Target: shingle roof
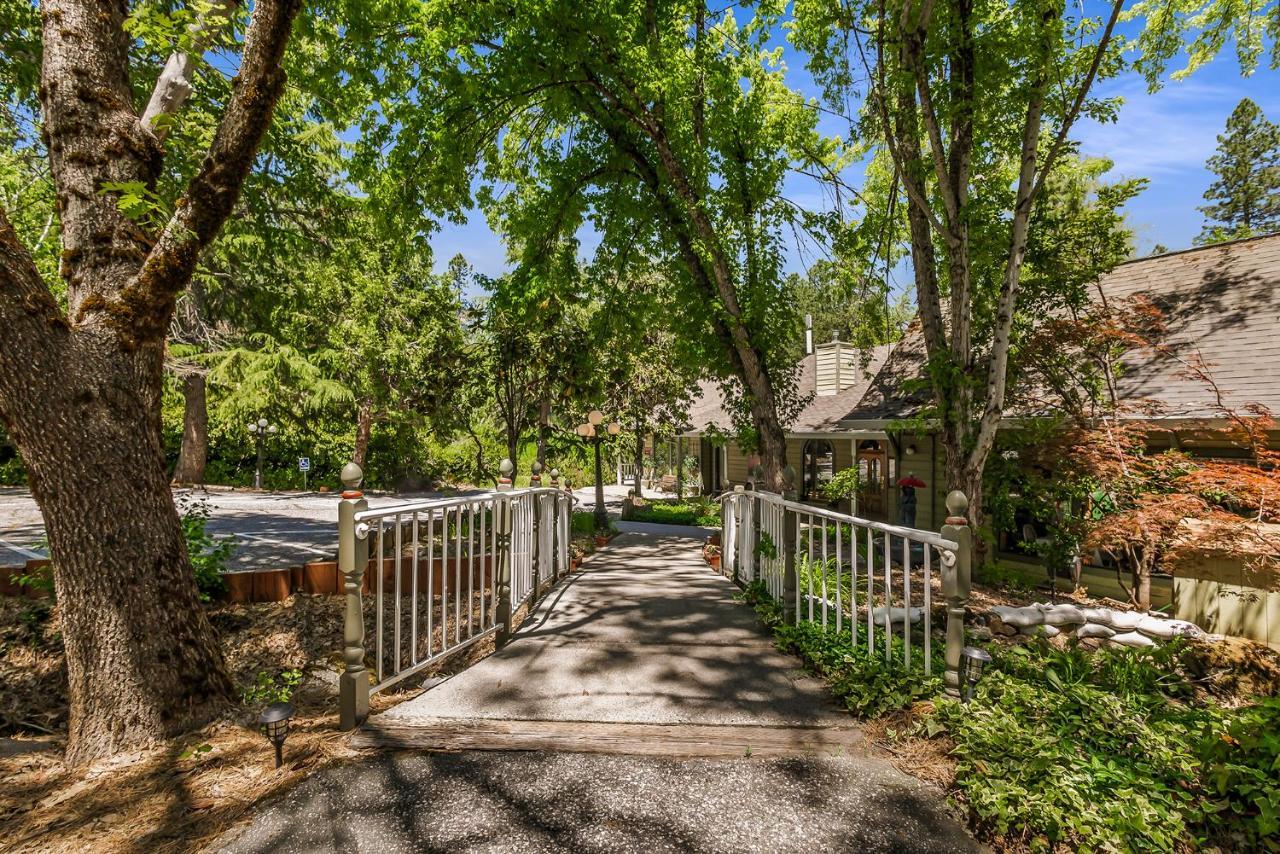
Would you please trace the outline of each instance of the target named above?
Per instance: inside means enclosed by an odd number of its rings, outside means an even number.
[[[1165,417],[1206,418],[1219,414],[1213,407],[1213,391],[1202,381],[1186,376],[1186,359],[1199,354],[1229,406],[1237,409],[1247,403],[1259,403],[1280,414],[1280,233],[1124,262],[1099,280],[1097,287],[1109,302],[1144,295],[1162,311],[1167,330],[1159,353],[1133,351],[1125,357],[1118,388],[1122,399],[1131,403],[1152,402]],[[932,397],[926,388],[908,386],[923,375],[926,358],[923,335],[918,321],[914,321],[859,403],[845,412],[842,421],[883,421],[903,419],[917,415]]]
[[[806,355],[799,363],[798,392],[803,396],[812,396],[808,403],[787,430],[794,433],[826,432],[840,429],[838,422],[863,395],[891,352],[892,345],[881,345],[863,354],[867,360],[865,366],[861,366],[858,380],[836,395],[816,396],[816,355]],[[710,427],[727,431],[730,427],[730,420],[718,382],[711,380],[702,380],[690,411],[689,423],[693,430],[702,431]]]
[[[730,426],[730,420],[725,407],[725,401],[718,382],[711,380],[699,380],[698,391],[690,407],[688,423],[694,431],[703,431],[712,427],[726,432]]]
[[[796,433],[821,432],[839,429],[839,420],[862,398],[893,350],[893,345],[881,345],[859,354],[866,360],[864,364],[859,364],[859,375],[853,384],[834,395],[814,396],[788,429]],[[816,355],[810,354],[802,358],[798,387],[801,394],[807,395],[816,393]]]
[[[1169,332],[1162,342],[1170,352],[1164,354],[1133,353],[1124,358],[1126,370],[1118,382],[1121,395],[1129,401],[1151,400],[1160,404],[1166,415],[1199,418],[1214,415],[1212,391],[1204,382],[1185,376],[1185,359],[1199,354],[1230,407],[1257,402],[1280,414],[1280,233],[1121,264],[1099,282],[1109,300],[1145,295],[1162,311]]]

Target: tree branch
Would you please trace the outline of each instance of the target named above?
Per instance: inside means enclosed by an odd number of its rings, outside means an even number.
[[[1081,110],[1098,72],[1103,58],[1113,36],[1113,32],[1125,0],[1114,0],[1111,12],[1085,78],[1077,89],[1076,96],[1070,108],[1064,117],[1063,122],[1046,157],[1038,178],[1031,192],[1032,200],[1038,195],[1046,177],[1052,170],[1065,146],[1070,131]]]
[[[191,78],[193,69],[220,30],[229,20],[239,0],[212,0],[212,5],[189,27],[190,47],[188,51],[176,51],[170,55],[157,81],[140,121],[143,127],[150,129],[161,141],[168,134],[168,125],[155,123],[162,116],[171,116],[177,113],[193,89]]]
[[[165,334],[178,292],[188,283],[203,249],[211,242],[231,212],[252,164],[257,149],[270,124],[273,110],[286,82],[281,64],[294,19],[302,0],[261,0],[255,6],[245,42],[241,74],[236,78],[232,96],[207,156],[176,206],[175,212],[135,278],[123,290],[120,297],[132,326],[130,333],[139,340],[158,339]]]

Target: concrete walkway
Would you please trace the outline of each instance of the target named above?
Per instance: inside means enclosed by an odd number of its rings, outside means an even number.
[[[977,845],[943,809],[943,795],[882,762],[820,682],[801,673],[797,659],[778,653],[749,608],[733,600],[734,586],[708,569],[698,552],[702,531],[655,534],[624,533],[546,598],[508,646],[445,682],[371,719],[362,737],[367,742],[416,745],[434,752],[385,752],[357,764],[319,773],[215,848],[232,852],[461,850],[468,851],[972,851]]]

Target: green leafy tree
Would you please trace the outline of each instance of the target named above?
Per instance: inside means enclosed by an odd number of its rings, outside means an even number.
[[[785,456],[784,424],[794,391],[793,365],[787,355],[796,324],[782,290],[782,240],[791,224],[803,229],[821,226],[784,200],[781,184],[790,169],[833,170],[840,156],[836,146],[816,133],[816,109],[786,85],[778,48],[770,44],[780,22],[780,10],[766,4],[740,23],[732,9],[709,13],[703,2],[648,3],[625,0],[580,5],[567,15],[564,6],[506,2],[479,6],[454,0],[416,3],[398,24],[375,79],[390,93],[411,89],[414,97],[389,99],[381,107],[387,128],[363,141],[360,171],[397,174],[397,182],[383,186],[386,210],[460,209],[474,198],[529,263],[590,221],[609,253],[641,253],[664,262],[681,291],[680,310],[671,318],[686,338],[700,341],[709,373],[735,379],[736,397],[751,426],[768,473],[777,488]]]
[[[971,520],[981,526],[983,471],[1005,408],[1009,367],[1033,216],[1049,175],[1072,152],[1068,134],[1081,114],[1104,120],[1113,114],[1115,105],[1090,97],[1094,83],[1119,71],[1121,43],[1113,36],[1123,3],[1115,0],[1102,18],[1076,16],[1057,6],[988,7],[966,2],[945,5],[911,0],[877,0],[849,5],[821,0],[799,5],[793,38],[815,56],[811,66],[825,86],[830,102],[842,105],[859,75],[871,84],[860,126],[890,154],[905,193],[915,288],[948,483],[969,495]]]
[[[1272,231],[1280,225],[1280,128],[1268,121],[1260,108],[1250,99],[1242,98],[1227,120],[1225,132],[1219,135],[1217,152],[1206,161],[1207,168],[1217,176],[1203,196],[1209,204],[1198,209],[1207,217],[1205,227],[1195,242],[1199,244],[1214,243]]]

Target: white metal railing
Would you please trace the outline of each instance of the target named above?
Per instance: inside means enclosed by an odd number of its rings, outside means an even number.
[[[364,649],[373,656],[372,693],[394,685],[444,657],[504,629],[512,613],[569,570],[569,521],[573,497],[560,489],[541,487],[401,503],[354,512],[354,537],[368,545],[369,558],[364,590],[372,594],[371,610],[364,606]]]
[[[849,635],[853,645],[864,644],[870,653],[882,648],[887,661],[894,658],[895,628],[905,666],[912,667],[912,646],[917,636],[922,646],[924,673],[932,674],[933,588],[934,575],[955,566],[960,543],[933,532],[887,524],[796,502],[766,491],[735,491],[722,495],[722,568],[744,584],[760,581],[772,597],[782,602],[790,619],[811,621]]]

